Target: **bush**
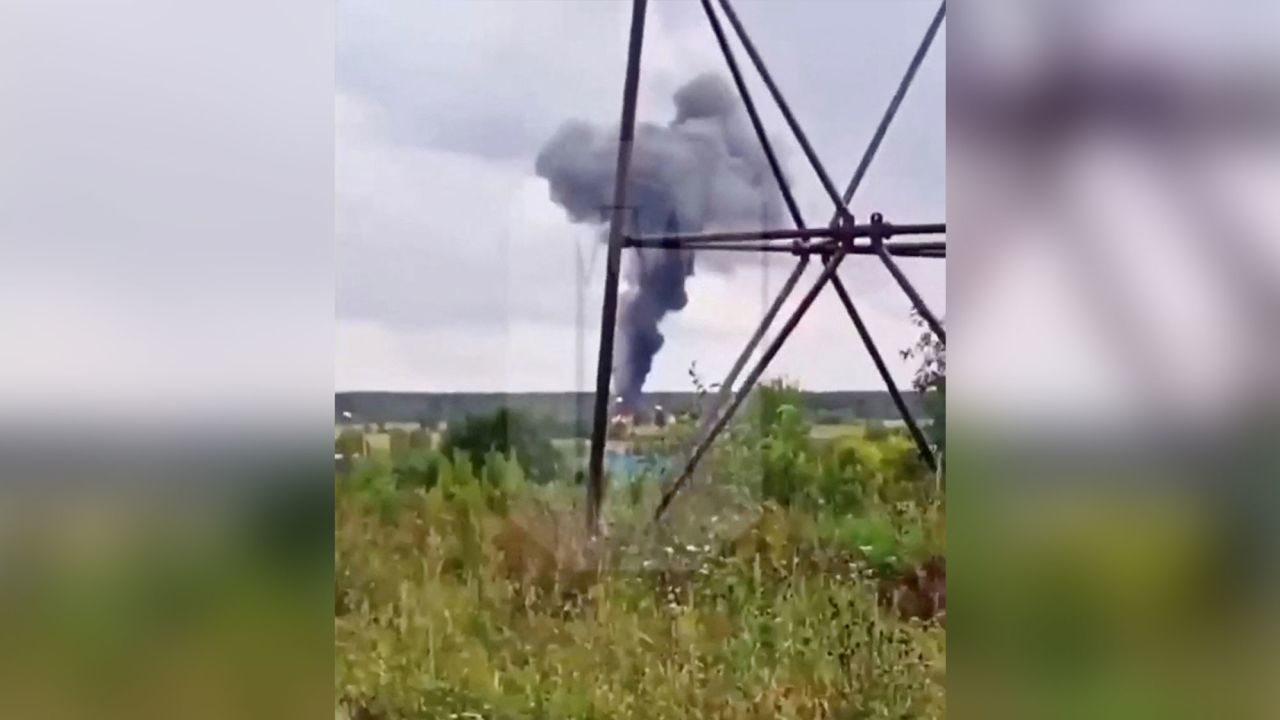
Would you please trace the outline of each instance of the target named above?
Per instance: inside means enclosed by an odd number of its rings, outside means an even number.
[[[783,379],[776,379],[760,385],[752,392],[747,404],[745,417],[758,436],[762,438],[770,435],[781,423],[790,422],[796,427],[803,425],[806,438],[810,425],[801,417],[801,412],[804,408],[803,396],[799,388]],[[790,408],[795,412],[784,416],[781,412],[785,406]]]
[[[522,486],[518,465],[492,451],[476,466],[460,452],[451,460],[434,451],[411,454],[437,469],[430,489],[388,491],[385,465],[370,463],[360,485],[339,487],[335,510],[335,715],[350,718],[492,717],[729,718],[790,717],[942,717],[945,712],[945,631],[938,623],[914,621],[886,611],[879,579],[865,571],[899,572],[935,547],[917,512],[848,516],[764,503],[754,524],[703,546],[648,547],[614,535],[619,544],[636,550],[635,566],[592,555],[581,523],[580,489]],[[829,472],[828,456],[784,441],[795,408],[782,406],[771,449],[808,472]],[[606,512],[636,514],[636,498],[620,492]],[[643,503],[639,515],[647,520],[652,505]]]
[[[425,450],[432,449],[434,445],[432,432],[423,426],[410,431],[408,439],[409,447],[411,451]]]
[[[419,488],[425,490],[430,490],[438,484],[442,467],[447,461],[443,455],[437,451],[430,448],[411,450],[404,459],[394,465],[392,470],[395,486],[401,489]]]
[[[446,457],[453,457],[458,450],[468,454],[475,471],[479,472],[483,459],[492,451],[504,456],[514,456],[528,478],[535,483],[547,483],[558,477],[561,469],[562,458],[543,429],[522,414],[504,408],[489,416],[469,416],[458,428],[449,428],[441,442],[441,450]]]
[[[937,447],[940,452],[945,452],[946,442],[946,388],[945,377],[927,391],[924,397],[925,410],[930,423],[926,431],[929,440]]]
[[[335,440],[335,452],[342,455],[347,459],[364,455],[364,434],[361,429],[348,428],[341,431]]]
[[[793,387],[775,383],[760,388],[702,466],[715,486],[737,485],[732,495],[713,494],[704,505],[673,508],[671,536],[649,534],[658,485],[639,481],[606,496],[606,544],[589,543],[582,518],[583,488],[565,482],[531,486],[524,482],[543,447],[553,452],[544,426],[508,412],[467,420],[441,439],[441,449],[413,447],[404,459],[388,464],[384,455],[358,465],[351,481],[337,484],[335,501],[335,699],[339,718],[491,717],[730,718],[775,717],[943,717],[946,631],[932,613],[908,615],[898,601],[919,563],[945,554],[945,520],[939,498],[929,495],[910,439],[895,431],[875,440],[860,432],[815,443]],[[635,446],[658,455],[679,446],[695,429],[687,417]],[[676,513],[696,517],[686,541],[673,520]],[[557,456],[540,478],[560,477]]]
[[[864,434],[867,439],[873,441],[881,441],[887,439],[891,434],[890,430],[882,420],[877,419],[867,420],[864,426]]]
[[[409,432],[401,428],[393,428],[388,432],[389,452],[393,463],[404,460],[408,456],[410,449]]]

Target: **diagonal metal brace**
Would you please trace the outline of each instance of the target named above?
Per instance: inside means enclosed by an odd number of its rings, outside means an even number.
[[[665,489],[654,516],[654,522],[659,521],[677,493],[690,479],[696,466],[745,399],[813,303],[822,289],[835,275],[840,263],[846,254],[843,247],[833,253],[826,263],[820,276],[803,297],[791,316],[758,360],[727,406],[717,416],[707,435],[699,442],[671,486]]]

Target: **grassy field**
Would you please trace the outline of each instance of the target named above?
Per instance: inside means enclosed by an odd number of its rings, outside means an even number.
[[[763,423],[738,425],[709,457],[707,474],[656,528],[647,524],[657,499],[655,483],[638,481],[608,496],[606,539],[591,541],[584,532],[583,489],[568,478],[542,484],[529,483],[516,459],[494,454],[477,461],[426,452],[406,470],[375,457],[336,483],[335,710],[345,718],[784,718],[943,717],[946,633],[943,627],[944,515],[928,474],[911,462],[910,443],[895,433],[872,439],[856,432],[822,443],[784,404]],[[690,428],[672,428],[667,439],[674,443]]]

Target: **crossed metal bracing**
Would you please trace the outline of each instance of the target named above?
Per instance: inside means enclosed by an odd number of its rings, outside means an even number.
[[[635,127],[636,101],[647,0],[633,0],[614,195],[608,238],[604,301],[588,473],[588,526],[593,533],[599,532],[605,486],[603,463],[617,311],[620,262],[623,248],[693,249],[709,251],[786,252],[798,256],[797,263],[727,375],[707,412],[702,413],[693,443],[666,478],[654,521],[660,519],[678,492],[688,483],[695,469],[826,285],[833,286],[887,389],[924,462],[936,471],[938,460],[907,405],[851,297],[836,271],[848,255],[872,255],[878,257],[931,331],[945,344],[945,329],[898,266],[895,257],[946,258],[945,242],[895,239],[902,237],[946,234],[944,223],[896,224],[885,221],[879,213],[872,214],[869,223],[857,224],[848,208],[945,17],[945,1],[941,3],[843,194],[838,192],[728,0],[717,0],[721,11],[773,99],[834,206],[834,215],[824,227],[811,228],[804,220],[770,142],[712,0],[700,1],[775,179],[795,229],[631,237],[626,231],[627,183]],[[738,378],[798,284],[812,257],[820,257],[823,269],[737,387]]]

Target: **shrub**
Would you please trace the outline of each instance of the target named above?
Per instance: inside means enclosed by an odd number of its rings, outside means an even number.
[[[407,489],[418,488],[424,490],[430,490],[436,486],[440,478],[442,466],[447,463],[446,459],[439,451],[429,448],[411,450],[402,460],[394,464],[392,470],[395,486],[401,489]]]
[[[803,396],[798,387],[784,379],[776,379],[759,385],[752,393],[747,403],[745,415],[747,421],[756,432],[758,438],[770,435],[780,423],[791,422],[794,428],[799,428],[802,424],[807,437],[809,426],[800,415],[804,407]],[[794,412],[784,416],[781,412],[784,407],[790,407]]]
[[[924,399],[925,411],[930,422],[926,431],[929,441],[935,445],[940,451],[945,452],[946,442],[946,387],[945,378],[941,378],[925,394]]]
[[[901,523],[919,519],[907,512],[848,517],[765,503],[753,525],[715,545],[643,548],[618,537],[620,545],[640,549],[638,569],[596,564],[584,539],[580,509],[559,486],[529,487],[519,484],[519,465],[492,451],[477,466],[460,452],[453,461],[433,452],[440,475],[430,490],[402,489],[388,497],[385,465],[369,464],[363,490],[340,486],[336,504],[335,703],[338,717],[379,717],[391,720],[431,717],[607,717],[625,719],[799,717],[943,717],[945,632],[939,624],[884,612],[880,580],[865,573],[867,566],[902,575],[918,552],[903,538],[922,534]],[[634,513],[633,499],[620,492],[612,511]],[[818,458],[806,451],[796,456],[812,470]],[[778,430],[791,422],[784,409]],[[775,450],[802,450],[776,442]]]
[[[891,434],[890,430],[882,420],[876,419],[867,420],[864,426],[864,435],[868,440],[879,441],[887,439]]]
[[[507,412],[467,420],[442,439],[441,449],[415,448],[391,465],[382,456],[358,466],[352,481],[338,484],[335,512],[335,703],[338,717],[400,719],[431,717],[595,717],[656,719],[696,717],[942,717],[945,713],[945,631],[930,612],[903,612],[913,579],[946,551],[942,508],[923,488],[912,442],[897,432],[876,440],[859,433],[815,444],[793,388],[777,382],[761,388],[702,465],[715,485],[736,485],[734,495],[708,495],[694,535],[649,533],[658,484],[639,481],[606,496],[607,543],[589,543],[582,518],[583,489],[569,481],[533,486],[523,482],[546,434],[537,424]],[[694,431],[686,418],[641,445],[660,456]],[[695,493],[675,513],[698,514]]]
[[[339,453],[347,459],[364,455],[364,434],[361,429],[347,428],[340,432],[335,440],[335,453]]]
[[[547,483],[558,477],[562,463],[561,456],[542,429],[522,414],[504,408],[491,415],[481,416],[469,416],[459,427],[448,429],[441,443],[441,450],[446,457],[453,457],[457,451],[464,451],[471,460],[474,470],[478,472],[483,459],[491,452],[514,457],[530,480],[536,483]]]
[[[412,451],[432,449],[434,445],[432,432],[424,426],[416,428],[409,433],[408,441],[410,450]]]
[[[389,452],[393,463],[404,460],[408,456],[410,449],[409,432],[401,428],[393,428],[388,432]]]

